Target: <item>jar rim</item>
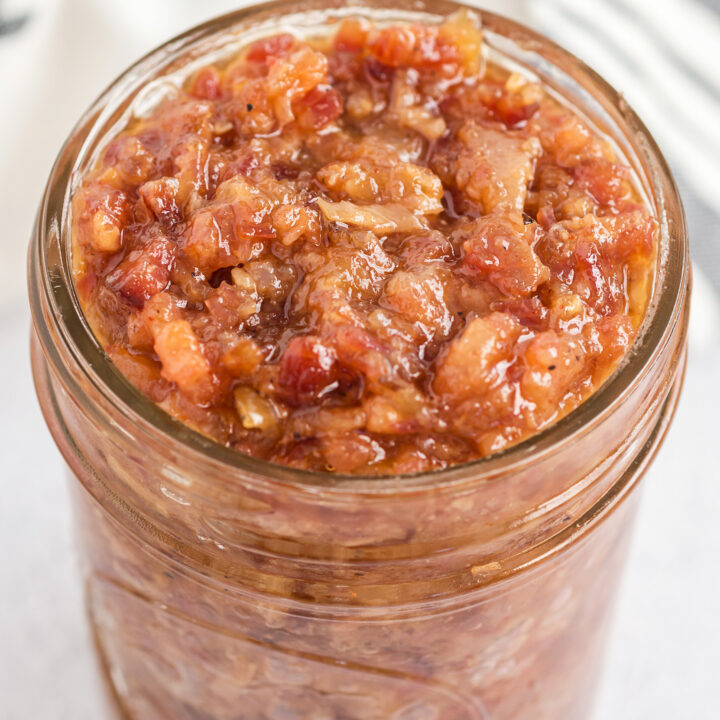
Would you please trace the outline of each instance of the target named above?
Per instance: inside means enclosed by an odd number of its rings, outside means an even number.
[[[300,4],[295,0],[271,0],[223,15],[186,31],[157,47],[118,76],[82,116],[63,146],[49,176],[36,221],[29,257],[30,300],[35,326],[44,351],[68,387],[78,386],[57,348],[58,343],[76,361],[84,376],[102,395],[143,426],[173,438],[189,451],[227,468],[293,486],[347,489],[354,492],[403,492],[491,478],[534,461],[579,436],[617,407],[669,341],[684,305],[689,283],[689,249],[682,203],[671,170],[648,130],[620,93],[576,57],[535,31],[508,18],[452,0],[308,0]],[[480,15],[487,42],[510,43],[523,53],[534,54],[549,64],[550,71],[562,69],[612,125],[610,138],[624,139],[626,153],[643,185],[659,225],[658,265],[652,294],[641,329],[625,358],[607,380],[575,409],[539,432],[493,455],[441,469],[401,475],[350,475],[293,468],[256,458],[218,443],[170,416],[129,382],[98,343],[82,311],[72,277],[67,236],[70,191],[80,160],[88,157],[92,135],[109,116],[113,105],[127,100],[128,90],[142,88],[142,79],[161,62],[182,56],[209,38],[221,36],[235,26],[280,16],[298,17],[321,13],[325,19],[364,13],[378,18],[400,20],[399,16],[437,19],[459,8],[468,8]],[[494,49],[506,53],[509,46]]]

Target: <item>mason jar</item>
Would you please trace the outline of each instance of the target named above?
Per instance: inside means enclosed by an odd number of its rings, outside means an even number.
[[[486,49],[493,61],[534,74],[610,139],[637,176],[640,189],[659,223],[656,277],[646,319],[626,360],[588,400],[550,428],[500,453],[465,465],[413,475],[373,478],[296,470],[246,456],[209,440],[165,414],[123,377],[101,349],[84,317],[72,282],[69,233],[72,192],[106,141],[135,108],[161,99],[164,81],[237,50],[251,40],[283,30],[316,35],[344,16],[361,14],[381,22],[435,21],[461,6],[453,2],[281,0],[234,12],[193,29],[151,52],[117,79],[79,121],[57,158],[40,205],[29,257],[33,368],[39,401],[53,436],[67,462],[89,614],[102,663],[122,716],[135,720],[569,720],[588,717],[612,607],[639,496],[638,485],[663,440],[677,403],[685,362],[690,270],[682,206],[668,167],[649,133],[620,95],[580,61],[537,33],[502,17],[482,12]]]

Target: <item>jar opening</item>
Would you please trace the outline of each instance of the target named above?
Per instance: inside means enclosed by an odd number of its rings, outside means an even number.
[[[269,21],[281,13],[286,24],[318,28],[335,18],[362,13],[379,20],[436,20],[463,5],[451,2],[424,5],[403,0],[362,2],[346,6],[314,0],[302,5],[280,0],[222,16],[167,42],[134,65],[108,88],[75,127],[53,170],[41,206],[31,257],[31,302],[40,340],[55,369],[71,387],[78,381],[66,367],[54,346],[59,341],[95,388],[137,422],[181,443],[185,448],[231,468],[292,485],[343,487],[374,492],[444,485],[479,476],[491,478],[553,451],[559,443],[580,435],[594,421],[612,411],[651,364],[670,337],[684,303],[689,265],[685,228],[679,196],[666,163],[646,128],[619,94],[573,56],[531,30],[492,13],[481,11],[486,43],[493,55],[534,74],[573,104],[599,128],[611,136],[636,173],[659,225],[657,275],[645,320],[628,355],[601,387],[569,414],[533,436],[494,455],[445,469],[399,476],[349,476],[289,468],[252,457],[218,444],[173,419],[130,384],[105,354],[95,338],[82,311],[73,285],[68,237],[71,192],[82,168],[88,166],[106,136],[123,123],[130,107],[149,80],[165,76],[215,52],[229,53],[228,36],[238,45],[247,43],[249,31],[268,35]],[[43,320],[42,307],[48,308],[49,323]],[[279,31],[273,19],[272,32]]]

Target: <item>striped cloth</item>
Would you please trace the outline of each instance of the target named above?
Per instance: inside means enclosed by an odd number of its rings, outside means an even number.
[[[596,0],[524,0],[523,19],[580,57],[623,93],[656,138],[672,167],[681,188],[687,216],[699,295],[707,292],[710,286],[720,295],[720,19],[720,0]]]
[[[649,2],[633,0],[537,0],[533,5],[533,13],[541,27],[598,70],[619,90],[623,92],[648,125],[674,165],[701,198],[713,207],[720,205],[720,76],[717,69],[720,58],[720,17],[690,0],[653,0]]]

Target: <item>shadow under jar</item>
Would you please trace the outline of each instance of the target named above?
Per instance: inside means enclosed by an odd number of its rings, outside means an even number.
[[[434,21],[460,7],[453,3],[376,3],[280,2],[245,9],[198,27],[151,53],[117,80],[79,122],[59,156],[42,201],[30,253],[30,292],[34,321],[32,360],[38,394],[47,423],[71,470],[74,511],[85,574],[88,606],[97,644],[120,710],[129,719],[224,720],[484,720],[584,718],[589,713],[610,611],[638,498],[637,485],[662,441],[676,405],[684,368],[689,290],[689,261],[682,207],[668,168],[649,134],[621,97],[575,58],[534,32],[500,17],[482,12],[486,49],[495,62],[529,70],[612,139],[632,167],[659,225],[656,279],[646,319],[628,357],[598,391],[558,423],[506,451],[469,464],[412,476],[367,478],[315,473],[270,464],[222,447],[169,417],[128,383],[106,357],[85,320],[73,287],[69,249],[70,195],[107,138],[152,80],[181,71],[201,58],[216,58],[282,27],[315,34],[337,17],[360,14],[382,21]]]

